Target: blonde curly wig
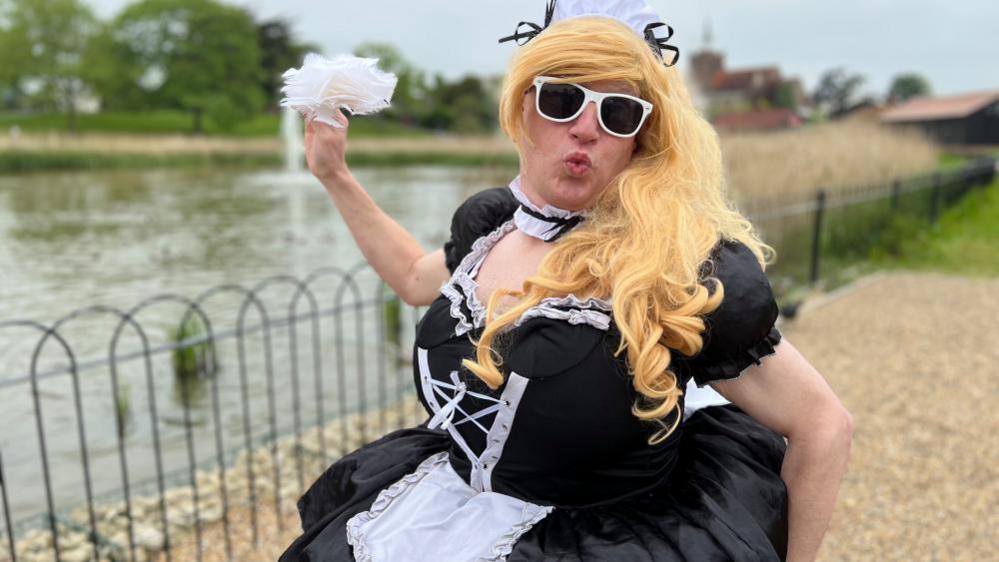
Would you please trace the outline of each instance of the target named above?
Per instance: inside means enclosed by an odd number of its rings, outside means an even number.
[[[674,351],[690,356],[702,348],[703,316],[718,308],[725,294],[720,282],[709,277],[717,289],[711,293],[699,277],[699,269],[720,239],[738,240],[752,250],[763,268],[775,251],[761,241],[748,220],[734,208],[727,195],[717,134],[694,105],[677,67],[665,67],[645,42],[624,24],[606,17],[585,17],[556,22],[517,52],[504,82],[498,111],[502,130],[524,150],[530,139],[523,139],[522,105],[536,75],[549,75],[580,83],[609,80],[626,82],[655,108],[638,135],[633,160],[604,190],[582,224],[561,238],[540,263],[537,274],[525,280],[520,291],[497,289],[488,300],[485,327],[477,343],[476,359],[466,359],[462,364],[494,390],[502,384],[501,357],[491,345],[526,311],[548,297],[596,297],[612,300],[614,321],[622,339],[616,353],[625,352],[634,387],[641,397],[631,410],[640,419],[661,425],[649,438],[650,445],[664,440],[679,425],[681,388],[670,366]],[[506,296],[515,297],[517,304],[497,314],[497,303]]]

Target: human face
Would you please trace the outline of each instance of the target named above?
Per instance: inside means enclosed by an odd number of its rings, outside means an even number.
[[[535,106],[535,89],[531,88],[523,96],[523,113],[524,133],[519,141],[521,183],[523,191],[537,205],[547,204],[567,210],[581,210],[591,207],[613,179],[630,164],[636,147],[636,137],[621,138],[610,134],[600,126],[596,104],[589,102],[576,119],[563,123],[553,122],[537,114]],[[609,92],[636,95],[625,82],[597,81],[581,85],[597,92]],[[525,136],[534,142],[534,146],[528,145]]]

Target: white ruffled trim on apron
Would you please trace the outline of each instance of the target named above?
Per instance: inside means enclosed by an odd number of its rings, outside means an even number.
[[[417,469],[381,492],[370,509],[351,518],[346,524],[347,542],[352,545],[355,559],[360,562],[457,562],[506,560],[519,537],[553,510],[553,506],[542,506],[499,493],[477,491],[464,482],[448,463],[448,453],[444,451],[427,458]]]

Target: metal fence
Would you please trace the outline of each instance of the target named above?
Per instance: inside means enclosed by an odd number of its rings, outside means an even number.
[[[743,205],[742,209],[777,252],[778,260],[767,272],[779,294],[792,287],[823,285],[835,285],[847,279],[845,271],[871,257],[873,252],[898,252],[907,238],[933,227],[942,211],[964,197],[972,189],[990,184],[995,179],[997,164],[996,158],[981,158],[960,167],[892,181],[878,185],[859,186],[851,189],[819,190],[810,198],[797,201],[757,197]]]
[[[0,560],[143,560],[153,551],[172,561],[177,534],[193,533],[196,559],[202,559],[204,527],[221,527],[226,557],[234,559],[230,515],[234,504],[249,510],[252,541],[259,541],[258,514],[272,509],[280,526],[281,513],[332,459],[393,428],[411,423],[419,414],[413,395],[408,351],[419,310],[402,305],[364,264],[349,270],[326,268],[303,278],[275,276],[249,287],[233,284],[214,287],[193,298],[170,294],[153,296],[127,310],[95,305],[72,312],[50,325],[28,320],[0,321],[0,342],[21,342],[23,363],[6,366],[0,381],[0,404],[23,407],[6,421],[6,450],[0,450],[0,489],[5,547],[0,548]],[[959,169],[826,195],[796,203],[757,200],[744,208],[782,257],[773,274],[807,284],[821,280],[823,267],[883,246],[899,217],[921,217],[931,224],[943,209],[976,186],[991,183],[997,170],[995,160],[981,160]]]
[[[145,549],[160,551],[171,561],[174,535],[192,530],[201,560],[203,525],[222,524],[227,557],[234,556],[229,515],[234,500],[233,479],[246,481],[234,499],[249,509],[253,541],[258,541],[258,510],[273,509],[281,526],[281,513],[330,460],[404,422],[402,414],[414,412],[408,363],[402,352],[418,311],[405,306],[362,266],[350,270],[322,269],[303,279],[275,276],[250,287],[227,285],[215,287],[192,299],[168,294],[154,296],[127,310],[98,305],[77,310],[48,326],[34,321],[0,321],[0,340],[14,338],[31,341],[24,372],[10,371],[0,381],[0,403],[31,402],[31,416],[4,430],[19,434],[15,447],[23,459],[20,480],[12,480],[10,451],[0,451],[0,490],[7,544],[2,550],[10,560],[146,559]],[[101,329],[108,339],[106,355],[82,359],[69,335],[74,324],[85,326],[84,336],[101,319],[111,319]],[[187,494],[179,509],[173,509],[171,491],[180,487]],[[163,329],[163,318],[175,318],[175,329]],[[164,305],[175,314],[147,314]],[[125,388],[142,390],[140,399]]]

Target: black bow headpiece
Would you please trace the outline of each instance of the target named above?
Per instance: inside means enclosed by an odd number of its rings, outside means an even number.
[[[673,27],[661,22],[647,24],[644,30],[644,39],[668,68],[675,65],[679,58],[679,48],[666,44],[673,34]],[[546,7],[544,24],[540,26],[532,22],[519,22],[514,34],[499,39],[498,42],[516,41],[518,45],[523,45],[535,37],[550,25],[554,12],[555,5],[557,0],[550,0]],[[659,38],[655,36],[654,29],[664,26],[667,30],[667,36]],[[664,50],[672,54],[668,61],[665,55]]]
[[[666,43],[672,36],[674,32],[672,27],[662,22],[657,22],[646,25],[644,32],[644,37],[646,41],[658,55],[663,62],[665,66],[670,67],[676,64],[679,58],[679,48]],[[665,26],[667,30],[666,37],[656,37],[654,31],[656,28]],[[670,60],[667,62],[664,50],[672,53]]]
[[[500,39],[498,42],[501,43],[513,40],[517,42],[518,45],[522,45],[533,38],[550,25],[554,10],[556,0],[551,0],[547,3],[543,27],[531,22],[519,22],[514,34]]]

